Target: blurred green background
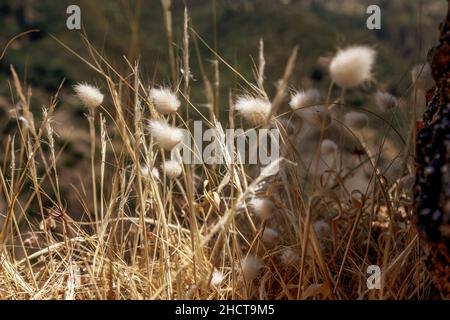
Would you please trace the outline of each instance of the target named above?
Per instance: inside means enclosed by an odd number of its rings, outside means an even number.
[[[266,88],[269,94],[274,92],[276,80],[280,78],[292,48],[298,44],[300,49],[295,72],[291,80],[292,88],[311,87],[326,88],[329,80],[326,68],[318,63],[319,58],[331,56],[336,49],[351,44],[366,44],[375,46],[379,54],[375,71],[378,86],[399,95],[404,94],[410,83],[409,71],[414,64],[424,61],[429,48],[437,39],[437,27],[445,13],[446,0],[279,0],[173,0],[173,20],[175,53],[181,58],[184,3],[188,5],[192,25],[211,47],[216,48],[219,54],[248,79],[253,80],[253,60],[258,61],[258,41],[264,38],[266,61]],[[102,85],[101,78],[71,53],[56,42],[49,34],[53,35],[84,57],[88,57],[88,52],[80,37],[80,32],[66,29],[66,7],[73,3],[80,6],[84,31],[92,43],[117,69],[125,74],[130,71],[123,56],[133,60],[139,58],[144,79],[150,84],[169,84],[170,76],[167,55],[167,41],[165,36],[161,3],[157,0],[86,0],[82,1],[66,0],[0,0],[0,49],[3,50],[10,39],[21,32],[36,28],[41,31],[21,37],[12,43],[0,61],[0,96],[4,105],[13,101],[10,86],[10,65],[14,66],[22,80],[33,87],[33,106],[39,108],[58,87],[64,78],[66,90],[76,82],[85,81]],[[228,90],[241,91],[240,80],[221,63],[222,110],[228,107]],[[192,77],[192,103],[204,104],[205,100],[195,50],[191,48]],[[377,4],[381,8],[382,30],[368,30],[366,26],[366,9],[369,4]],[[214,55],[200,42],[200,52],[207,73],[212,80]],[[350,97],[355,105],[362,104],[363,100],[356,91]],[[138,31],[133,39],[133,24]]]

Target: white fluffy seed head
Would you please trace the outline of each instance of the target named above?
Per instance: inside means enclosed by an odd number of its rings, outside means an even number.
[[[329,139],[324,139],[321,144],[321,154],[325,156],[335,155],[338,149],[338,148],[337,144],[333,141]]]
[[[149,132],[153,137],[158,145],[164,149],[170,151],[178,144],[183,140],[183,132],[181,129],[170,126],[167,122],[162,121],[158,120],[150,120],[148,123]]]
[[[273,214],[274,206],[273,202],[270,199],[266,198],[252,198],[254,199],[250,200],[249,205],[254,214],[256,214],[260,219],[265,220],[269,219],[272,215]]]
[[[295,253],[293,249],[289,248],[285,248],[287,249],[284,249],[280,257],[281,263],[286,266],[291,266],[291,265],[296,263],[300,260],[299,255]]]
[[[174,179],[178,177],[182,174],[183,170],[182,167],[178,161],[174,160],[166,160],[162,165],[162,169],[167,177],[170,179]]]
[[[432,71],[430,65],[427,63],[423,64],[419,64],[413,67],[411,71],[411,75],[412,81],[415,85],[418,88],[426,91],[430,89],[434,86],[434,81],[432,75]]]
[[[323,127],[327,128],[331,123],[331,115],[327,107],[322,105],[316,106],[303,107],[295,110],[295,113],[301,118],[310,124],[319,127]]]
[[[248,255],[241,260],[241,265],[243,277],[244,277],[245,281],[250,282],[255,279],[258,275],[262,267],[260,260],[256,257],[252,255]]]
[[[150,98],[155,108],[159,113],[164,114],[168,114],[176,112],[179,108],[181,104],[179,100],[175,94],[171,90],[167,88],[152,88],[149,93]]]
[[[398,104],[398,100],[396,97],[389,93],[378,90],[374,95],[374,99],[377,106],[383,111],[388,111],[394,109]]]
[[[329,69],[332,80],[340,87],[346,89],[356,87],[362,84],[371,78],[372,74],[372,68],[375,61],[376,53],[374,49],[366,46],[352,46],[345,49],[339,50],[332,60],[329,66]]]
[[[326,239],[330,237],[331,231],[331,229],[330,224],[323,220],[319,220],[313,223],[313,228],[317,236],[322,239]]]
[[[148,178],[149,176],[150,171],[148,166],[144,164],[144,165],[141,166],[141,174],[144,178]],[[160,180],[160,176],[159,172],[157,168],[153,167],[151,170],[151,173],[154,179],[156,180]]]
[[[158,169],[154,167],[153,169],[152,167],[152,172],[151,170],[153,178],[158,181],[159,179],[160,181],[160,175]]]
[[[235,110],[239,112],[242,117],[254,126],[258,126],[264,124],[271,111],[272,107],[271,103],[266,100],[261,98],[253,97],[247,95],[238,97],[235,104]]]
[[[357,131],[361,130],[367,126],[368,122],[368,117],[364,113],[356,112],[349,112],[344,115],[345,124],[352,129]]]
[[[149,171],[149,169],[147,165],[142,165],[141,168],[141,175],[144,177],[148,177]]]
[[[103,102],[104,96],[99,90],[97,87],[91,85],[80,83],[79,83],[74,86],[74,90],[77,96],[86,108],[95,108],[99,106]]]
[[[320,94],[318,90],[316,89],[309,89],[307,90],[299,91],[292,95],[289,104],[291,108],[291,109],[296,110],[300,108],[308,107],[313,106],[318,104],[320,100]]]
[[[217,271],[217,270],[213,272],[211,279],[211,285],[215,286],[219,286],[221,284],[225,277],[224,275],[221,271]]]
[[[267,245],[272,246],[274,245],[279,235],[279,233],[274,229],[267,227],[265,227],[261,237],[263,242]]]

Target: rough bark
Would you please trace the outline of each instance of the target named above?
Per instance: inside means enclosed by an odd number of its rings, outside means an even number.
[[[450,81],[450,0],[448,0],[449,7],[445,20],[440,27],[440,40],[438,45],[430,50],[428,58],[436,85],[427,94],[427,108],[424,114],[424,127],[418,132],[417,147],[417,168],[415,189],[416,211],[416,223],[421,236],[426,244],[426,264],[432,275],[437,287],[445,298],[450,298],[450,99],[449,95]]]

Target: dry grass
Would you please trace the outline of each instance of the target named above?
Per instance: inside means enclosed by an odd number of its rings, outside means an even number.
[[[54,142],[57,138],[52,120],[58,104],[63,103],[56,92],[37,120],[30,111],[31,90],[24,88],[13,68],[11,86],[22,108],[16,110],[18,132],[2,143],[1,194],[3,206],[0,240],[0,299],[366,299],[430,299],[430,279],[421,262],[421,249],[416,230],[411,222],[412,208],[411,187],[402,178],[414,172],[409,153],[413,138],[398,138],[398,143],[387,137],[396,136],[391,124],[393,116],[389,113],[379,136],[369,128],[355,133],[342,123],[343,93],[341,98],[326,97],[334,119],[330,128],[314,128],[296,119],[292,112],[284,112],[290,77],[297,57],[297,49],[293,50],[273,98],[268,97],[264,89],[265,62],[262,41],[255,76],[255,84],[244,78],[217,54],[215,63],[231,70],[245,83],[247,92],[270,99],[273,108],[264,126],[277,124],[282,135],[280,170],[230,163],[223,165],[183,165],[183,175],[176,179],[156,178],[142,168],[159,168],[168,155],[156,145],[146,128],[147,119],[161,119],[148,96],[148,85],[140,79],[138,63],[128,63],[129,73],[120,75],[84,37],[90,57],[79,57],[102,77],[107,98],[105,103],[87,115],[90,127],[91,169],[79,173],[93,188],[81,184],[71,186],[83,212],[76,212],[66,206],[65,195],[60,192],[60,174],[66,169],[58,161],[65,150]],[[212,82],[202,70],[201,76],[209,111],[205,117],[190,100],[189,51],[190,45],[207,45],[189,25],[186,10],[183,43],[184,55],[178,60],[172,47],[170,1],[162,0],[169,45],[172,86],[189,112],[166,117],[179,127],[188,128],[194,114],[210,128],[226,127],[217,120],[219,67]],[[254,197],[269,198],[274,204],[272,218],[261,221],[247,203]],[[336,159],[331,160],[320,153],[319,144],[324,138],[338,134],[341,138]],[[368,290],[366,268],[376,263],[382,270],[381,290]],[[254,280],[243,275],[241,263],[246,256],[256,257],[261,265]],[[229,110],[228,127],[240,127],[240,119],[234,111],[231,96]],[[278,231],[275,239],[262,241],[268,228]],[[177,74],[179,60],[183,66],[184,74]],[[387,169],[392,166],[402,168],[394,174]],[[414,136],[410,131],[400,134],[405,137]],[[293,133],[287,129],[292,118]]]

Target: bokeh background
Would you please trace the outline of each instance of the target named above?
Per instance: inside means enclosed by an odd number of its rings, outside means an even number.
[[[328,82],[325,68],[320,65],[320,58],[332,54],[337,48],[356,43],[374,45],[379,53],[375,77],[388,90],[395,94],[401,95],[410,83],[409,74],[412,65],[423,61],[430,46],[436,41],[438,33],[437,28],[445,13],[445,1],[440,0],[204,0],[185,1],[190,11],[192,25],[208,44],[248,79],[252,79],[252,59],[257,60],[259,39],[264,39],[267,68],[268,92],[273,91],[275,86],[269,84],[280,77],[291,50],[295,45],[299,45],[300,53],[292,85],[296,87],[323,86]],[[121,71],[128,70],[123,55],[132,61],[138,58],[144,74],[150,83],[167,83],[169,79],[169,70],[161,4],[159,0],[0,0],[0,49],[4,48],[8,40],[20,33],[32,29],[39,29],[41,32],[31,33],[14,41],[0,61],[0,94],[3,100],[10,101],[10,90],[8,84],[11,63],[15,67],[24,82],[32,86],[37,101],[55,91],[64,78],[66,88],[79,81],[95,80],[96,75],[76,57],[58,44],[49,34],[53,35],[83,56],[87,56],[87,51],[77,31],[71,31],[66,28],[66,7],[75,3],[81,7],[83,31],[99,51],[103,52],[109,61]],[[173,0],[174,45],[180,54],[185,0]],[[366,26],[366,7],[371,4],[379,5],[382,12],[382,30],[368,30]],[[224,91],[238,87],[238,79],[221,64],[221,82]],[[212,73],[211,61],[215,56],[201,43],[199,47],[207,72]],[[199,80],[198,66],[195,52],[191,52],[192,71],[195,79]],[[194,98],[201,99],[201,93],[193,90]]]
[[[266,91],[272,96],[293,48],[299,45],[299,55],[290,84],[291,89],[316,87],[325,93],[329,84],[326,62],[338,48],[353,44],[364,44],[374,46],[378,53],[375,69],[375,83],[349,92],[346,102],[354,107],[375,108],[369,94],[378,88],[401,97],[410,97],[411,67],[425,61],[428,50],[437,41],[439,24],[445,13],[446,1],[440,0],[195,0],[189,1],[173,0],[173,45],[177,56],[182,57],[183,16],[185,3],[189,9],[191,25],[210,47],[247,79],[254,81],[254,67],[257,60],[260,39],[264,40],[266,67]],[[81,56],[92,62],[80,33],[84,33],[91,43],[117,71],[124,75],[131,73],[126,60],[140,62],[141,76],[150,86],[171,84],[167,41],[164,28],[163,12],[160,0],[0,0],[0,51],[4,50],[9,40],[20,33],[33,29],[41,30],[18,38],[8,46],[0,63],[0,140],[3,146],[7,138],[17,133],[17,120],[14,116],[18,100],[11,88],[11,64],[15,69],[24,85],[32,90],[31,109],[36,118],[42,117],[41,106],[48,106],[49,100],[64,80],[53,122],[58,138],[55,143],[64,150],[58,163],[69,170],[60,170],[61,187],[71,207],[78,205],[78,200],[70,198],[74,186],[86,179],[81,175],[89,166],[89,136],[83,106],[74,98],[72,87],[77,82],[87,82],[99,86],[103,92],[107,92],[101,77],[76,56],[57,42],[56,38]],[[198,55],[192,41],[190,56],[192,72],[191,87],[191,102],[207,114],[204,88],[199,69],[199,57],[210,80],[214,79],[214,62],[216,55],[198,40]],[[229,107],[229,95],[243,93],[242,79],[220,62],[220,112],[225,120]],[[82,32],[69,30],[66,26],[66,7],[75,3],[81,7]],[[375,3],[381,7],[382,30],[367,30],[366,25],[366,7]],[[402,122],[393,120],[393,126],[400,126]],[[377,129],[376,118],[370,125]],[[109,108],[107,96],[104,107]],[[199,117],[193,111],[192,118]],[[284,108],[288,109],[286,100]]]

